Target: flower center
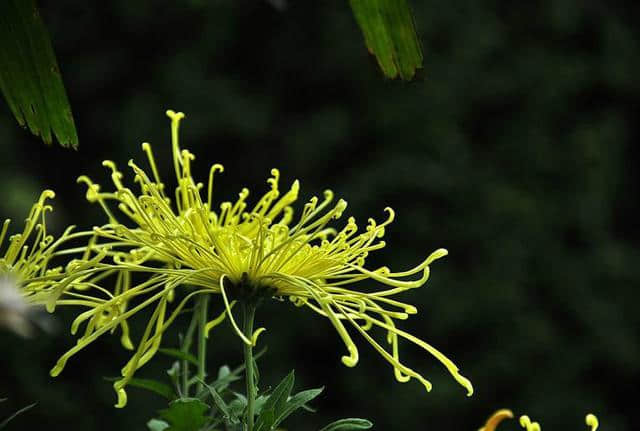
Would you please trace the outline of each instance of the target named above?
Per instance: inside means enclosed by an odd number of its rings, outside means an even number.
[[[240,281],[235,283],[231,281],[224,281],[230,285],[224,287],[226,288],[231,298],[247,305],[256,306],[260,305],[263,301],[272,297],[275,295],[278,289],[276,287],[257,283],[250,279],[247,272],[243,272]]]

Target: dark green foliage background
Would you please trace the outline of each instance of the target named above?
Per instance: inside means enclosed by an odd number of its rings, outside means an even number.
[[[285,184],[300,178],[304,200],[328,186],[350,202],[349,212],[364,224],[368,216],[382,217],[387,204],[397,210],[397,220],[388,231],[386,249],[371,256],[371,266],[385,265],[402,270],[415,265],[436,247],[448,247],[450,256],[434,264],[428,285],[403,297],[421,310],[402,326],[438,347],[455,360],[475,384],[476,395],[469,399],[434,359],[405,342],[405,361],[433,380],[434,390],[427,394],[418,383],[396,384],[391,368],[363,341],[359,366],[349,370],[339,363],[344,348],[327,320],[287,304],[273,303],[258,312],[257,322],[269,328],[260,340],[271,349],[261,363],[263,387],[274,384],[294,367],[304,388],[326,385],[315,415],[297,414],[287,423],[289,431],[315,430],[341,416],[369,417],[379,430],[475,430],[495,408],[506,407],[531,415],[547,429],[584,429],[584,414],[592,410],[608,430],[631,431],[640,369],[638,290],[640,280],[637,119],[640,98],[638,6],[567,0],[527,2],[470,1],[466,2],[412,1],[425,53],[426,80],[412,84],[384,81],[369,58],[346,1],[292,2],[283,13],[261,1],[81,2],[62,0],[39,3],[52,37],[81,139],[78,153],[44,145],[26,131],[20,130],[5,105],[0,108],[0,216],[21,221],[43,186],[57,190],[52,225],[58,233],[69,222],[86,228],[104,221],[98,207],[88,205],[75,178],[83,172],[105,184],[110,178],[99,162],[108,157],[125,169],[128,158],[144,159],[139,143],[150,140],[168,179],[170,175],[167,108],[186,111],[182,144],[196,153],[196,172],[204,181],[211,163],[222,162],[227,169],[218,183],[218,199],[233,199],[242,186],[249,186],[254,198],[265,190],[270,168],[280,167]],[[36,400],[39,406],[15,421],[11,429],[140,430],[155,409],[166,407],[161,398],[132,388],[127,409],[114,410],[115,395],[101,376],[116,376],[127,357],[114,338],[105,337],[71,360],[60,378],[47,376],[58,355],[74,344],[67,330],[72,314],[61,314],[58,334],[25,341],[5,332],[0,333],[0,395],[11,399],[0,406],[1,417]],[[213,372],[223,362],[239,363],[242,348],[226,324],[213,337],[209,363]],[[160,376],[171,362],[160,358],[139,372],[140,377]],[[165,345],[175,347],[178,336],[168,335]]]

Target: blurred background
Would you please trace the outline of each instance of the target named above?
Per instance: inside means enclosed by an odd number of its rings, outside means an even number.
[[[387,248],[370,256],[370,267],[385,265],[402,270],[413,266],[438,247],[448,248],[450,255],[434,264],[428,284],[400,298],[418,306],[420,312],[401,326],[447,353],[473,382],[477,393],[470,399],[435,359],[406,342],[401,349],[406,361],[434,383],[430,394],[418,382],[396,383],[390,366],[357,335],[362,361],[352,370],[340,364],[344,347],[327,320],[287,304],[275,303],[261,309],[256,320],[270,329],[259,340],[270,349],[260,363],[262,387],[277,383],[291,367],[296,369],[299,389],[326,385],[316,414],[297,413],[287,424],[290,431],[314,430],[345,415],[369,418],[378,430],[476,430],[496,408],[507,407],[540,421],[545,429],[584,429],[584,414],[594,412],[606,430],[634,430],[635,394],[640,378],[640,315],[637,307],[640,278],[639,182],[637,110],[640,99],[638,5],[570,0],[437,2],[411,0],[425,55],[425,80],[408,84],[384,79],[369,56],[346,1],[291,2],[282,10],[265,1],[139,1],[85,2],[50,0],[38,2],[51,35],[78,128],[80,147],[78,152],[45,145],[18,126],[3,101],[0,106],[0,217],[15,219],[17,228],[44,187],[57,191],[50,225],[58,233],[71,222],[85,229],[105,221],[97,205],[88,204],[76,177],[84,173],[105,186],[110,177],[100,161],[111,158],[125,170],[127,159],[146,160],[139,143],[150,141],[166,178],[171,176],[167,108],[185,111],[181,143],[196,154],[195,176],[205,180],[211,163],[224,163],[226,170],[218,182],[218,200],[232,199],[246,185],[254,198],[266,190],[270,168],[280,167],[284,184],[300,178],[303,201],[329,187],[349,202],[348,213],[364,224],[367,217],[383,218],[385,205],[397,210],[396,222],[387,230]],[[58,333],[25,340],[5,331],[0,332],[0,395],[10,400],[0,405],[0,418],[35,400],[39,405],[10,424],[8,429],[143,430],[155,410],[167,406],[162,398],[132,387],[126,409],[114,409],[115,396],[104,376],[116,376],[127,358],[116,337],[105,337],[72,359],[61,376],[54,379],[47,374],[59,355],[75,343],[68,331],[72,313],[57,315]],[[209,369],[241,362],[241,344],[226,324],[213,336],[209,357]],[[158,356],[138,377],[162,376],[172,360]],[[177,346],[177,337],[166,336],[165,347]],[[513,421],[502,429],[519,429]]]

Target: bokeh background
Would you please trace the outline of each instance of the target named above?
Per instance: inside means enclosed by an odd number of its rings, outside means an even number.
[[[395,208],[398,220],[388,229],[387,248],[371,256],[371,264],[403,269],[415,265],[437,247],[447,247],[451,255],[433,265],[430,282],[402,298],[419,306],[420,313],[402,326],[446,352],[473,381],[477,393],[470,399],[433,358],[406,342],[402,351],[408,363],[434,381],[433,391],[427,394],[419,383],[396,384],[391,367],[361,339],[361,361],[354,370],[340,364],[344,348],[327,320],[280,302],[261,309],[257,320],[270,329],[259,340],[271,349],[261,362],[262,386],[276,383],[290,368],[296,368],[299,388],[327,386],[314,414],[299,413],[287,423],[291,431],[315,430],[339,416],[360,416],[373,420],[378,430],[476,430],[496,408],[508,407],[539,420],[545,429],[584,429],[584,413],[595,412],[607,430],[625,431],[637,427],[635,395],[640,379],[638,290],[640,286],[639,173],[637,113],[640,91],[639,7],[621,2],[584,2],[573,0],[444,2],[427,0],[411,1],[424,48],[426,79],[410,84],[384,80],[369,56],[346,1],[290,2],[282,11],[265,1],[137,1],[89,2],[42,0],[40,6],[54,44],[78,128],[81,148],[77,152],[46,146],[17,126],[4,102],[0,106],[0,215],[20,222],[44,186],[57,192],[51,224],[58,233],[70,222],[84,228],[104,222],[100,210],[84,201],[84,187],[74,182],[80,173],[106,184],[110,177],[100,162],[108,157],[125,167],[128,158],[144,159],[139,143],[150,140],[166,176],[170,176],[167,108],[186,111],[182,144],[197,154],[195,173],[205,179],[210,163],[223,163],[227,169],[218,183],[219,200],[233,199],[242,186],[250,186],[254,197],[265,190],[270,168],[280,167],[285,184],[300,178],[304,200],[328,187],[349,202],[348,213],[363,222],[370,216],[382,218],[385,205]],[[166,406],[162,398],[131,387],[128,408],[114,410],[115,395],[103,376],[116,376],[127,358],[116,337],[105,337],[71,360],[61,377],[50,379],[48,372],[60,354],[75,343],[68,333],[71,313],[58,315],[58,333],[24,340],[0,331],[0,394],[10,400],[0,405],[0,417],[36,400],[38,405],[7,429],[142,430],[155,410]],[[240,363],[241,347],[227,324],[212,339],[209,368]],[[139,373],[139,377],[161,376],[172,360],[160,357]],[[166,346],[177,345],[177,336],[168,336]],[[503,429],[518,429],[514,421]]]

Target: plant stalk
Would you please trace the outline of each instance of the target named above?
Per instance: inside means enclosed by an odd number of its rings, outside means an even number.
[[[206,334],[205,327],[207,322],[208,306],[209,295],[205,294],[200,296],[197,309],[198,317],[198,368],[197,375],[198,379],[197,390],[198,394],[203,391],[204,387],[202,382],[204,382],[206,377]]]
[[[199,307],[197,305],[194,309],[192,317],[188,328],[182,343],[181,351],[185,353],[190,353],[191,346],[198,319],[197,311]],[[182,396],[189,397],[189,361],[185,360],[181,360],[181,382]]]
[[[244,346],[244,358],[246,374],[247,408],[246,431],[253,431],[254,425],[254,415],[255,401],[257,394],[257,390],[254,373],[254,369],[253,346],[245,343]],[[243,306],[244,312],[244,320],[243,331],[245,336],[250,340],[252,339],[256,305],[246,304]]]

